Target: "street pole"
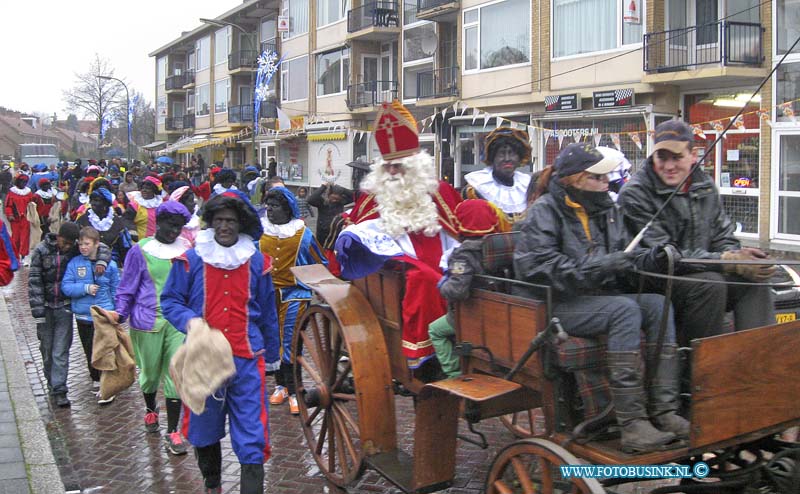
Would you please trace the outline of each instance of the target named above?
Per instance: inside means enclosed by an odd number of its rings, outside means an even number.
[[[115,77],[98,75],[97,78],[104,80],[113,80],[119,82],[124,87],[126,94],[126,114],[125,116],[127,124],[128,131],[126,135],[127,137],[127,157],[128,167],[131,163],[131,135],[130,108],[130,102],[129,91],[127,85],[121,80]]]

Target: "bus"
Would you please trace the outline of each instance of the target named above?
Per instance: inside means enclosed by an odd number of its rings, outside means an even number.
[[[18,153],[19,159],[19,163],[25,162],[31,167],[42,162],[49,167],[51,164],[58,165],[58,150],[56,144],[35,143],[33,144],[20,144]]]

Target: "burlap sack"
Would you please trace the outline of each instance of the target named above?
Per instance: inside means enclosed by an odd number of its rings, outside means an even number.
[[[35,248],[42,239],[42,232],[40,218],[38,214],[37,206],[35,202],[30,202],[27,207],[26,216],[30,224],[29,247],[29,252],[33,252]]]
[[[53,205],[48,216],[49,220],[49,231],[57,233],[59,230],[62,223],[62,218],[61,209],[62,205],[61,201],[56,201]]]
[[[100,398],[107,399],[123,391],[132,385],[135,379],[135,362],[133,357],[134,353],[130,337],[120,325],[116,323],[116,318],[109,311],[93,305],[90,309],[95,329],[92,356],[92,366],[101,372],[100,391]]]
[[[204,412],[206,399],[236,373],[231,346],[224,335],[218,330],[209,327],[205,320],[196,318],[190,320],[185,343],[178,350],[174,355],[170,363],[170,374],[183,403],[193,412],[198,415]]]

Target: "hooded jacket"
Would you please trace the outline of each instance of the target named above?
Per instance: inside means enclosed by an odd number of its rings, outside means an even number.
[[[91,320],[90,307],[95,305],[107,310],[115,310],[115,305],[114,299],[119,281],[119,271],[114,261],[109,262],[105,272],[100,276],[95,275],[94,268],[96,262],[83,255],[78,255],[71,260],[67,266],[61,285],[64,295],[71,298],[72,310],[78,320]],[[94,296],[89,294],[88,288],[93,283],[100,287]]]
[[[70,297],[65,295],[60,285],[67,267],[71,259],[80,255],[77,246],[73,247],[68,253],[61,253],[57,245],[55,233],[48,233],[42,241],[33,250],[29,274],[29,301],[33,318],[40,318],[45,317],[45,307],[53,309],[63,308],[70,305]],[[97,263],[106,266],[111,260],[111,250],[101,242],[98,248]]]
[[[734,237],[735,225],[724,211],[718,189],[710,177],[699,168],[692,174],[687,191],[676,194],[644,236],[640,245],[646,248],[671,242],[677,245],[683,257],[691,258],[718,259],[721,252],[740,249],[740,242]],[[625,227],[631,236],[636,235],[647,223],[675,189],[665,185],[653,170],[653,160],[651,156],[643,167],[621,189],[619,200]],[[706,265],[695,269],[699,271],[710,270]],[[682,271],[688,268],[682,264]]]

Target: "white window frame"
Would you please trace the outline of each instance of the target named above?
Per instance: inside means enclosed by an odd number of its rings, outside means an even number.
[[[157,59],[157,84],[160,86],[164,86],[166,81],[167,75],[167,56],[164,56]]]
[[[195,92],[195,115],[202,117],[207,116],[213,113],[213,108],[211,100],[211,83],[207,83],[197,86]],[[200,93],[203,88],[208,88],[208,113],[201,113],[197,112],[202,109],[202,103],[199,98]]]
[[[779,240],[796,242],[800,242],[800,235],[784,233],[780,233],[778,228],[780,200],[783,197],[800,197],[800,191],[793,191],[779,192],[779,179],[774,178],[771,180],[770,219],[770,238],[773,240]],[[780,167],[780,142],[782,137],[787,136],[796,136],[800,137],[800,127],[796,127],[791,129],[785,128],[772,130],[771,163],[771,177],[779,177]]]
[[[281,35],[281,39],[285,41],[309,34],[310,14],[310,4],[311,0],[283,0],[281,8],[281,15],[289,18],[289,32],[277,33]],[[307,9],[306,22],[305,30],[301,32],[295,33],[291,32],[294,24],[290,14],[290,8],[289,6],[291,1],[305,1]]]
[[[227,63],[229,55],[231,54],[231,26],[226,26],[214,32],[215,47],[214,50],[215,67],[224,63]],[[225,54],[222,61],[217,61],[217,55],[218,51],[217,40],[219,34],[224,34],[225,38]]]
[[[196,71],[198,72],[209,69],[211,65],[210,63],[211,53],[210,44],[211,38],[210,34],[197,40],[195,49],[196,57]],[[207,47],[207,51],[206,56],[205,65],[201,66],[201,61],[203,61],[203,43]]]
[[[338,0],[338,11],[343,13],[341,17],[337,19],[326,24],[316,25],[317,29],[327,27],[347,20],[348,15],[348,11],[351,10],[351,4],[350,0]],[[319,13],[318,4],[319,0],[314,0],[317,13]],[[317,22],[319,22],[319,17],[317,14]]]
[[[319,98],[343,94],[347,92],[347,89],[345,84],[346,78],[344,74],[344,59],[349,59],[348,68],[350,67],[351,59],[350,49],[343,47],[337,49],[326,51],[315,55],[315,94]],[[316,73],[319,68],[318,64],[319,62],[318,57],[331,54],[333,53],[339,53],[340,67],[339,77],[340,87],[340,91],[333,93],[323,94],[319,94],[318,82],[319,74]]]
[[[310,88],[307,87],[306,97],[298,99],[292,100],[287,99],[287,89],[291,81],[285,81],[283,77],[290,78],[291,74],[289,68],[291,63],[302,58],[306,58],[307,70],[307,76],[304,84],[309,85],[308,75],[310,67],[308,67],[309,59],[308,55],[306,54],[286,60],[281,63],[280,67],[281,73],[280,72],[281,80],[281,102],[291,103],[292,102],[304,101],[308,99],[310,94]]]
[[[463,69],[462,74],[473,74],[481,72],[489,72],[493,71],[517,68],[531,65],[533,51],[532,40],[532,25],[529,25],[528,54],[529,61],[516,64],[506,65],[484,69],[481,68],[481,9],[487,7],[508,1],[509,0],[496,0],[474,7],[462,10],[460,14],[462,22],[461,33],[462,42],[461,63],[461,67],[466,67],[466,55],[465,30],[471,27],[477,27],[477,33],[478,68],[469,70]],[[464,25],[463,21],[464,16],[468,11],[478,10],[478,20]],[[532,3],[529,1],[529,13],[532,12]],[[529,15],[529,23],[531,21]]]
[[[186,53],[186,61],[187,71],[196,69],[196,52],[197,51],[193,50]]]
[[[228,109],[230,105],[230,96],[231,80],[228,76],[228,78],[220,79],[214,81],[214,95],[213,112],[215,115],[218,114],[227,113]],[[226,82],[226,91],[225,89],[226,96],[225,109],[221,111],[217,111],[217,85],[222,82]]]
[[[431,64],[433,70],[436,68],[436,54],[438,51],[438,46],[436,51],[432,56],[408,62],[402,61],[400,72],[397,77],[398,81],[398,97],[403,103],[412,104],[416,102],[418,98],[405,98],[403,93],[405,88],[405,69],[428,64]],[[406,31],[428,24],[433,24],[435,33],[438,40],[439,32],[438,23],[422,20],[417,21],[403,26],[402,36],[400,40],[401,45],[405,42]],[[380,77],[381,67],[381,59],[384,52],[381,47],[381,52],[378,56],[378,71]],[[394,62],[391,47],[389,48],[390,62]],[[413,83],[416,87],[416,78]],[[402,59],[402,55],[398,57]]]
[[[554,19],[555,15],[554,0],[550,0],[550,61],[558,61],[616,53],[638,47],[642,47],[644,36],[648,33],[647,28],[646,6],[647,0],[641,0],[640,4],[642,11],[640,15],[642,26],[642,41],[634,43],[623,44],[623,32],[622,28],[623,24],[623,1],[616,0],[615,5],[617,6],[616,25],[616,47],[607,49],[558,57],[554,56],[555,51],[554,47],[555,27]]]

